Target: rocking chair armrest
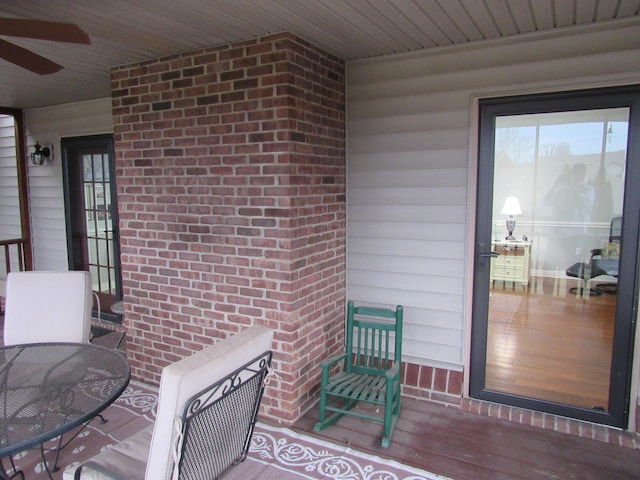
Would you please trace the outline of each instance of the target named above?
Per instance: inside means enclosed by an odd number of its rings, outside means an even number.
[[[341,361],[344,361],[347,357],[347,353],[343,353],[343,354],[337,356],[331,357],[321,362],[320,365],[323,371],[326,370],[330,369]]]
[[[399,362],[395,362],[390,369],[386,370],[385,373],[385,377],[387,380],[391,380],[397,378],[399,378],[400,372],[400,364]]]

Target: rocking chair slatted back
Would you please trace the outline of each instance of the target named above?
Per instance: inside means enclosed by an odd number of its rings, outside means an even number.
[[[375,375],[379,375],[391,367],[394,362],[401,362],[402,324],[396,325],[394,311],[380,308],[362,307],[355,307],[352,302],[349,302],[347,317],[348,321],[347,330],[352,331],[354,335],[348,335],[346,342],[346,352],[353,352],[352,361],[347,363],[345,371]],[[392,319],[394,323],[385,323],[369,320],[370,317]],[[393,350],[390,348],[393,340]]]

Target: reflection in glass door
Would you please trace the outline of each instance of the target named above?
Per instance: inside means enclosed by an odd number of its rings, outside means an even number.
[[[92,276],[95,291],[104,296],[115,297],[117,293],[116,288],[115,250],[112,220],[111,179],[109,171],[109,153],[94,152],[92,153],[83,153],[81,157],[83,173],[84,211],[86,238],[88,253],[88,266]]]
[[[503,101],[495,99],[481,106],[481,128],[478,173],[478,215],[473,310],[470,392],[473,397],[618,426],[626,426],[630,388],[633,321],[636,281],[638,193],[627,187],[638,179],[638,170],[629,158],[629,145],[633,145],[632,105],[640,104],[638,93],[606,95],[600,91],[591,98],[586,92],[573,96],[525,97]]]
[[[608,410],[609,382],[615,318],[620,235],[620,221],[622,217],[629,108],[509,116],[496,118],[495,143],[492,251],[499,253],[491,261],[486,377],[486,389],[586,408]],[[515,229],[509,236],[507,222]]]

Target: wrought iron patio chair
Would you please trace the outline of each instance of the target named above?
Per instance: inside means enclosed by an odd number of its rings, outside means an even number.
[[[261,326],[255,326],[164,368],[161,377],[156,423],[78,466],[74,464],[65,470],[63,479],[88,480],[108,479],[117,480],[190,480],[203,479],[212,480],[220,478],[246,458],[264,388],[266,376],[271,365],[271,346],[273,331]]]

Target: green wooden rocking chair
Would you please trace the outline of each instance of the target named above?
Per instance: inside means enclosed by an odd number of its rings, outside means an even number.
[[[384,426],[384,432],[381,444],[384,448],[388,447],[401,409],[401,368],[403,307],[398,305],[395,310],[360,306],[356,308],[350,300],[347,312],[346,349],[344,354],[326,360],[321,363],[322,374],[319,422],[314,427],[314,431],[320,431],[332,425],[345,414],[366,419],[382,422]],[[374,411],[356,411],[352,409],[359,401],[375,405]],[[340,362],[344,362],[343,368],[331,377],[331,373]],[[381,407],[385,410],[382,415],[376,413]]]

